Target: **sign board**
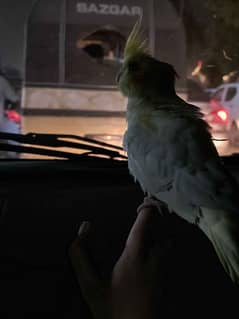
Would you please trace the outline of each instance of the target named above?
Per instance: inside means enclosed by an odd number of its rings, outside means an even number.
[[[142,16],[143,10],[141,6],[132,6],[124,4],[115,4],[97,3],[77,2],[76,5],[76,10],[78,13],[85,14],[109,15],[124,16]]]

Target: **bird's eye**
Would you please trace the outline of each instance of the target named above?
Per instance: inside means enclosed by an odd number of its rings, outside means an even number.
[[[134,72],[139,70],[140,68],[140,64],[137,62],[129,62],[128,65],[128,70]]]

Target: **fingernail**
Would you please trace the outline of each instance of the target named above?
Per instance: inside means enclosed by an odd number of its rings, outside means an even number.
[[[88,221],[83,221],[81,225],[80,226],[79,230],[78,231],[78,236],[80,236],[88,232],[88,231],[90,227],[90,222]]]

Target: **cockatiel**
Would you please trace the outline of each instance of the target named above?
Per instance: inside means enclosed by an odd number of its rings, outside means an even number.
[[[224,268],[234,282],[239,284],[239,188],[236,182],[225,168],[213,143],[208,124],[203,119],[198,107],[189,104],[178,97],[175,91],[175,79],[176,73],[173,67],[152,57],[147,51],[146,43],[142,41],[140,33],[140,22],[137,22],[127,41],[124,53],[124,59],[122,67],[117,77],[118,86],[122,93],[128,97],[127,112],[127,129],[125,133],[123,145],[128,155],[128,163],[129,171],[140,184],[144,192],[168,205],[169,210],[173,211],[187,221],[198,225],[210,240]]]

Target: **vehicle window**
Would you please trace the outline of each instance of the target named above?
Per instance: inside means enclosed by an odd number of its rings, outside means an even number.
[[[229,101],[232,100],[235,96],[237,92],[237,91],[236,87],[229,87],[226,94],[225,101]]]
[[[218,90],[213,94],[212,99],[219,101],[221,100],[223,95],[224,89],[225,88],[222,88]]]
[[[5,99],[0,107],[0,119],[5,119],[0,125],[0,131],[25,134],[30,132],[78,135],[121,146],[126,126],[126,110],[127,100],[117,89],[116,78],[123,61],[124,48],[129,34],[138,19],[142,16],[142,33],[147,42],[149,53],[158,59],[173,65],[177,73],[175,84],[177,94],[187,102],[197,105],[205,115],[213,108],[223,107],[222,102],[224,87],[230,86],[225,97],[225,101],[231,101],[236,95],[236,84],[239,80],[239,70],[238,66],[239,44],[238,38],[239,30],[239,2],[231,0],[186,0],[147,0],[20,0],[1,0],[0,5],[0,35],[1,39],[0,56],[0,75],[10,83],[18,98]],[[239,152],[239,146],[232,146],[227,143],[214,141],[220,155]],[[221,132],[221,122],[214,126]],[[214,123],[209,123],[213,133]],[[31,157],[31,155],[23,155],[19,158]],[[229,136],[221,136],[226,140]],[[239,115],[237,120],[239,125]]]

